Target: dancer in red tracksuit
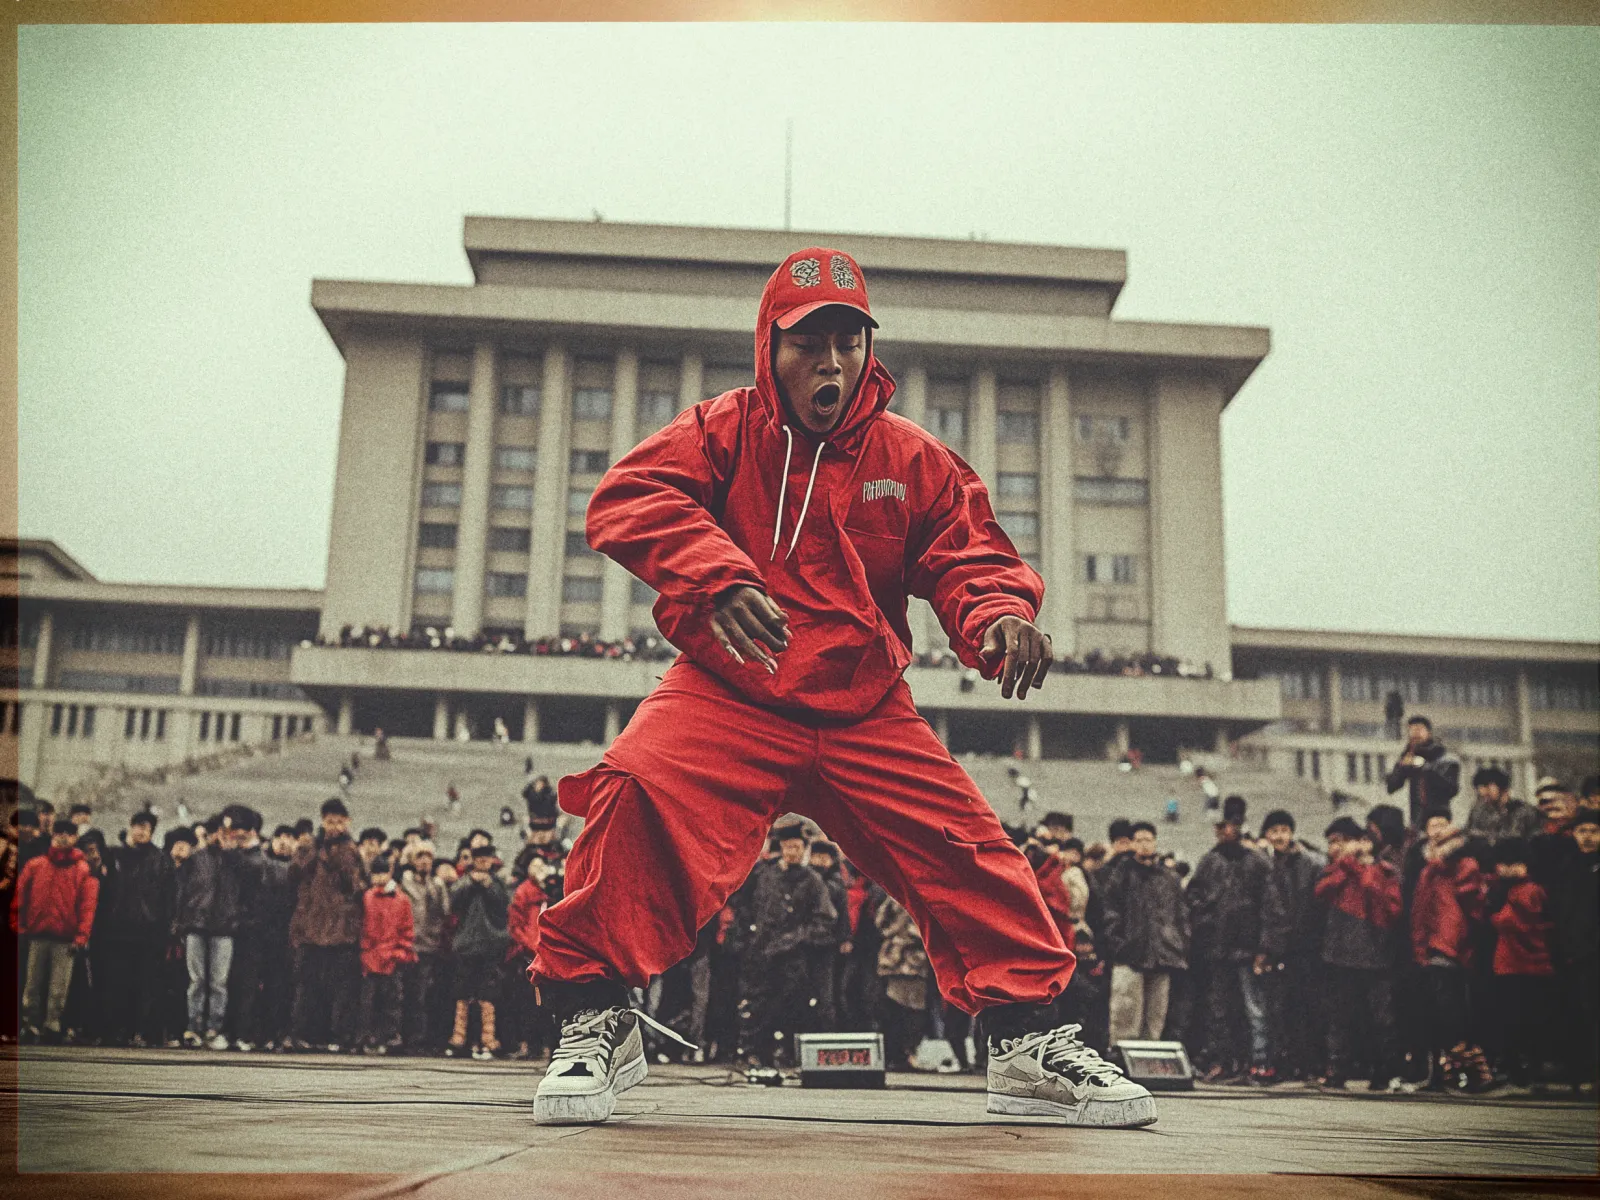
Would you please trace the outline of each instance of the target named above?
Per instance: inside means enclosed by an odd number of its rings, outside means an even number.
[[[1010,842],[990,806],[915,709],[903,673],[912,659],[907,596],[930,600],[960,659],[1020,698],[1042,684],[1051,662],[1050,639],[1033,624],[1044,586],[997,525],[983,482],[954,453],[913,423],[885,411],[896,385],[874,356],[866,282],[852,257],[817,247],[791,254],[765,286],[755,333],[756,384],[696,405],[611,467],[589,503],[588,541],[659,592],[656,623],[682,654],[593,770],[560,781],[560,805],[587,822],[568,859],[566,897],[544,914],[533,976],[564,1029],[535,1105],[540,1122],[604,1121],[617,1095],[647,1073],[637,1021],[625,996],[691,952],[697,933],[747,875],[776,816],[797,807],[818,822],[852,862],[909,909],[923,935],[944,998],[965,1013],[984,1013],[990,1040],[989,1110],[1054,1115],[1079,1124],[1144,1125],[1156,1119],[1151,1097],[1080,1043],[1075,1025],[1052,1029],[1050,1002],[1065,989],[1074,961],[1046,908],[1026,859]]]

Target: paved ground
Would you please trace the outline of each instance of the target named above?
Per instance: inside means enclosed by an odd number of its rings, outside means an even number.
[[[959,1076],[894,1076],[887,1090],[862,1092],[752,1087],[716,1068],[664,1067],[622,1099],[614,1122],[597,1128],[536,1128],[528,1108],[539,1071],[525,1064],[31,1048],[5,1062],[21,1172],[184,1173],[184,1180],[136,1194],[335,1197],[410,1195],[427,1200],[539,1193],[577,1197],[741,1195],[822,1195],[843,1187],[853,1196],[1043,1197],[1071,1192],[1063,1175],[1090,1172],[1122,1176],[1096,1183],[1096,1197],[1169,1191],[1151,1176],[1185,1172],[1185,1200],[1217,1195],[1280,1194],[1284,1181],[1237,1179],[1279,1173],[1411,1177],[1412,1183],[1342,1180],[1339,1196],[1467,1194],[1419,1181],[1428,1176],[1566,1176],[1554,1191],[1566,1195],[1599,1168],[1595,1103],[1553,1099],[1394,1097],[1216,1088],[1162,1097],[1160,1122],[1142,1131],[1074,1130],[1031,1119],[987,1117],[978,1078]],[[20,1179],[19,1195],[122,1195],[106,1177],[51,1175]],[[262,1175],[298,1171],[300,1186],[278,1191]]]

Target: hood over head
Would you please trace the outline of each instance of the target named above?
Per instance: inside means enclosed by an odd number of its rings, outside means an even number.
[[[758,394],[775,428],[788,426],[799,436],[837,443],[846,439],[887,406],[895,391],[895,382],[876,358],[872,332],[879,326],[871,314],[864,276],[853,258],[843,251],[813,246],[793,253],[774,271],[763,291],[755,333],[755,373]],[[776,329],[789,329],[817,310],[838,304],[859,312],[867,324],[867,354],[855,395],[846,402],[836,425],[827,435],[814,434],[789,417],[780,398],[773,368]]]

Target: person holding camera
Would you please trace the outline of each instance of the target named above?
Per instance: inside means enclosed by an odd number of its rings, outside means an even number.
[[[1424,815],[1431,809],[1448,806],[1459,790],[1461,763],[1434,735],[1431,721],[1425,716],[1415,715],[1406,723],[1407,741],[1385,781],[1387,792],[1392,795],[1404,788],[1408,790],[1410,827],[1420,830]]]

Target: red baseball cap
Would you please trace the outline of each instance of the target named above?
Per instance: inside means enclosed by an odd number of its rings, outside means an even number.
[[[847,307],[859,313],[872,328],[878,328],[878,323],[871,315],[864,277],[854,258],[841,251],[818,247],[796,251],[780,265],[769,281],[766,299],[773,321],[780,329],[789,330],[816,310],[835,305]]]

